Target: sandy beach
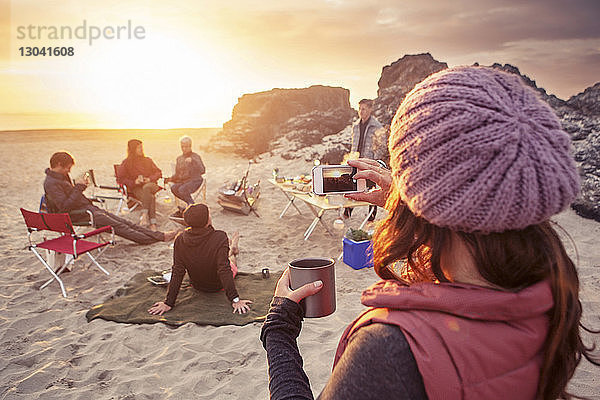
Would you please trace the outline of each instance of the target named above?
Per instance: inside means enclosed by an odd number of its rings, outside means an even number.
[[[26,248],[28,236],[18,207],[38,210],[45,170],[52,152],[68,150],[76,159],[73,176],[93,167],[98,183],[114,184],[113,165],[124,159],[127,140],[135,136],[143,141],[146,154],[154,160],[166,176],[171,175],[171,165],[180,152],[177,140],[181,132],[146,133],[129,136],[116,132],[0,132],[0,154],[5,166],[0,174],[1,267],[0,272],[0,399],[268,399],[268,381],[266,355],[259,340],[260,324],[215,327],[188,324],[176,329],[162,324],[132,325],[96,320],[88,323],[84,315],[92,306],[103,302],[135,274],[147,269],[165,270],[171,267],[172,250],[167,242],[141,246],[121,239],[101,257],[100,262],[112,275],[106,276],[96,269],[86,269],[83,262],[76,262],[74,270],[63,276],[69,298],[63,298],[56,282],[43,290],[37,290],[50,275]],[[226,154],[213,154],[204,150],[210,138],[207,132],[188,132],[194,141],[193,149],[201,155],[207,168],[207,200],[215,227],[229,232],[240,231],[239,270],[245,272],[258,272],[266,266],[272,271],[282,270],[291,259],[311,255],[337,258],[341,251],[343,230],[335,230],[335,238],[319,225],[308,241],[303,241],[303,233],[313,218],[306,205],[300,204],[301,216],[292,208],[279,220],[279,215],[286,203],[284,195],[266,181],[276,166],[282,175],[293,176],[310,173],[311,163],[300,160],[284,160],[276,156],[258,159],[250,171],[250,182],[261,180],[261,198],[258,205],[259,218],[225,211],[217,204],[217,189],[224,182],[241,178],[247,166],[247,160]],[[337,312],[325,318],[305,320],[299,340],[299,345],[314,394],[318,395],[328,379],[336,346],[343,329],[361,312],[360,292],[379,279],[372,269],[355,270],[338,261],[336,265]],[[585,325],[600,329],[600,223],[580,218],[569,209],[555,219],[572,237],[578,251],[578,264]],[[570,384],[571,393],[600,400],[600,370],[583,360]],[[158,195],[158,211],[168,215],[175,205],[163,192]],[[344,228],[358,227],[368,211],[366,207],[357,209]],[[159,230],[175,229],[174,223],[163,217],[159,219]],[[336,214],[326,213],[325,222],[332,227]],[[576,257],[573,245],[567,241],[567,248],[572,257]],[[134,212],[125,217],[137,220],[140,214]],[[242,293],[241,297],[252,299],[252,293]]]

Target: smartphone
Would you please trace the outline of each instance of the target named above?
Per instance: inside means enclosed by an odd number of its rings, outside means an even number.
[[[366,179],[354,179],[354,175],[358,172],[356,168],[348,165],[319,165],[312,169],[313,192],[318,195],[337,194],[342,194],[362,192],[366,190]]]

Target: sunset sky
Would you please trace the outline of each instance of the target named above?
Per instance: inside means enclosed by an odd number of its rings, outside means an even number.
[[[101,0],[0,0],[0,129],[71,128],[147,128],[218,127],[230,118],[232,108],[241,94],[278,88],[306,87],[316,83],[349,88],[353,107],[363,97],[375,98],[381,68],[407,54],[430,52],[434,58],[452,66],[477,62],[486,65],[496,62],[513,64],[551,93],[565,99],[600,81],[600,1],[596,0],[469,0],[455,1],[437,0],[379,1],[357,0],[254,1],[242,0],[215,1]],[[98,39],[89,44],[89,39],[19,38],[18,27],[61,26],[76,28],[85,21],[87,27],[107,28],[109,33],[129,23],[143,28],[144,38]],[[28,46],[74,47],[73,57],[23,57],[18,48]]]

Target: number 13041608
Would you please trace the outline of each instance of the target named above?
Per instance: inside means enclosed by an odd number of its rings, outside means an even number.
[[[19,50],[21,56],[29,57],[31,56],[35,57],[42,56],[54,57],[67,56],[74,56],[75,52],[73,47],[21,47],[17,50]]]

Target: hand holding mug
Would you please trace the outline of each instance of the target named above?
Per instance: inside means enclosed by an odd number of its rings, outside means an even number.
[[[307,297],[315,294],[321,290],[323,286],[323,282],[319,280],[311,283],[306,284],[298,288],[299,289],[292,290],[290,286],[291,284],[289,274],[289,268],[286,268],[278,282],[275,291],[275,297],[284,297],[298,303],[303,299]]]

